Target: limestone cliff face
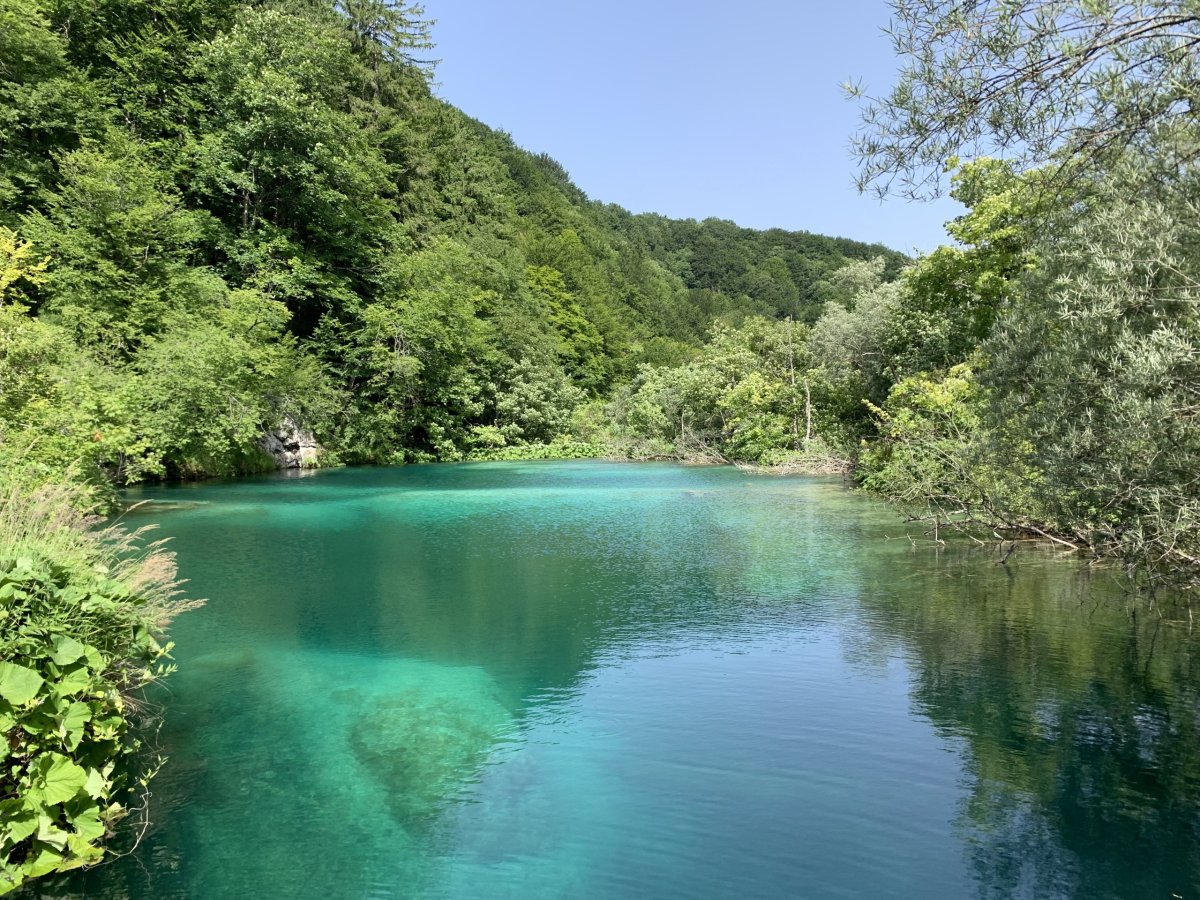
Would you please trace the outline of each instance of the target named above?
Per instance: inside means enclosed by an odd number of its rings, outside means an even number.
[[[260,443],[261,448],[274,459],[277,468],[285,469],[317,468],[322,449],[312,432],[301,425],[296,419],[289,415],[274,429],[264,433]]]

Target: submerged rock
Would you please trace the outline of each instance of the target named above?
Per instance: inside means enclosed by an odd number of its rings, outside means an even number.
[[[359,709],[359,717],[349,730],[348,741],[356,759],[384,791],[384,801],[398,822],[410,830],[431,823],[473,780],[498,739],[512,724],[512,717],[500,699],[490,678],[478,670],[446,668],[439,672],[431,664],[428,671],[436,677],[418,681],[393,692],[372,696]]]
[[[293,417],[289,415],[273,430],[265,432],[260,441],[261,448],[274,459],[277,469],[292,469],[315,468],[319,463],[319,457],[322,450],[312,431],[305,428]]]

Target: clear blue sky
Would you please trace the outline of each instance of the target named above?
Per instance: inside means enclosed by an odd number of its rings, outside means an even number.
[[[953,200],[916,204],[897,198],[883,201],[856,193],[848,142],[857,122],[857,107],[843,96],[840,85],[852,77],[879,91],[891,84],[898,63],[882,30],[890,16],[885,0],[842,0],[830,3],[795,0],[745,0],[726,4],[707,0],[610,0],[600,3],[571,0],[425,0],[435,25],[438,94],[479,120],[510,133],[527,150],[551,154],[591,198],[675,217],[720,217],[754,228],[783,227],[882,242],[901,251],[928,250],[945,240],[941,223],[963,211]]]

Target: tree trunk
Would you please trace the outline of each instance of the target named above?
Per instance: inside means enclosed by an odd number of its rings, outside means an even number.
[[[812,439],[812,418],[811,391],[809,379],[807,377],[804,379],[805,393],[805,407],[806,429],[805,443],[808,444]]]

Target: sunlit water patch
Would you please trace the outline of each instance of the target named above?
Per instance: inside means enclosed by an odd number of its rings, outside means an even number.
[[[152,825],[131,857],[38,888],[43,896],[113,898],[326,898],[1195,897],[1200,879],[1200,732],[1195,655],[1187,629],[1140,608],[1105,579],[1053,554],[1022,550],[1004,567],[985,551],[913,545],[893,511],[845,490],[838,480],[752,477],[731,468],[538,462],[355,470],[130,492],[153,501],[132,515],[163,523],[193,594],[211,601],[175,625],[179,673],[172,678],[162,742],[171,759],[154,784]]]

